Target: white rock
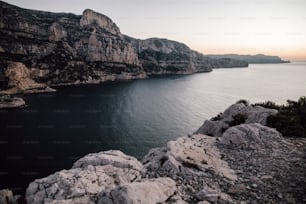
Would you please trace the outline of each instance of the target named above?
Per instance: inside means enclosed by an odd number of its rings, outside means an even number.
[[[14,202],[13,194],[11,190],[5,189],[1,190],[0,191],[0,204],[10,204]]]
[[[108,191],[120,184],[125,184],[135,180],[135,179],[140,178],[140,173],[139,171],[127,168],[120,168],[109,165],[101,166],[93,166],[89,165],[89,166],[82,168],[76,168],[68,170],[63,170],[42,179],[38,179],[31,183],[30,184],[26,191],[26,196],[27,202],[33,204],[44,203],[45,199],[54,200],[61,200],[72,199],[77,197],[92,196],[104,191]]]
[[[267,118],[271,115],[273,115],[277,114],[278,111],[274,109],[270,109],[259,106],[256,106],[247,111],[248,119],[247,117],[246,123],[259,123],[263,125],[266,125]]]
[[[227,122],[229,122],[233,120],[233,118],[232,117],[236,115],[242,111],[246,106],[244,103],[237,103],[239,104],[234,104],[230,106],[230,107],[226,109],[222,115],[222,121]]]
[[[227,130],[226,131],[220,139],[220,143],[222,144],[229,145],[237,145],[242,148],[247,148],[251,149],[258,150],[265,148],[271,148],[278,144],[281,139],[282,138],[280,133],[274,129],[267,127],[257,123],[252,123],[254,124],[244,124],[237,126],[232,127]]]
[[[247,123],[259,123],[263,125],[266,125],[267,118],[271,115],[273,115],[277,114],[277,110],[266,108],[259,106],[250,106],[252,105],[246,106],[246,105],[242,103],[237,103],[239,104],[234,104],[227,108],[222,115],[221,114],[220,120],[212,121],[214,120],[206,120],[202,126],[195,132],[198,134],[204,134],[212,136],[221,137],[223,133],[229,126],[230,122],[232,122],[237,114],[245,115],[246,119],[247,120],[243,123],[249,124]]]
[[[142,160],[144,165],[147,170],[153,172],[157,171],[161,174],[165,176],[173,176],[179,174],[184,177],[185,176],[189,176],[193,174],[198,174],[204,173],[205,169],[209,169],[213,171],[217,174],[225,177],[232,181],[237,179],[235,172],[229,168],[228,164],[224,161],[220,159],[220,152],[216,146],[216,142],[215,138],[203,135],[193,135],[191,138],[187,137],[183,137],[179,138],[175,141],[171,141],[167,143],[167,147],[165,148],[154,149],[147,154]]]
[[[140,162],[135,158],[127,155],[117,150],[111,150],[107,151],[101,151],[103,152],[89,154],[75,162],[72,168],[83,168],[88,166],[89,165],[96,166],[111,165],[115,167],[122,168],[127,168],[132,169],[137,171],[141,171],[143,170],[143,166],[141,162]]]
[[[203,134],[211,136],[221,137],[223,133],[229,126],[228,124],[223,121],[216,121],[206,120],[202,126],[198,129],[196,133],[199,134]]]
[[[164,202],[171,196],[173,195],[176,190],[176,183],[172,179],[164,177],[164,178],[149,179],[145,179],[139,182],[136,182],[117,187],[108,193],[103,195],[99,199],[98,203],[101,204],[127,204],[131,203],[136,204],[140,204],[144,203],[149,204],[154,204]]]

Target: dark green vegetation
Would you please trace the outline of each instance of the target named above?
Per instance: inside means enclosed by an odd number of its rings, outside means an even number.
[[[306,98],[305,96],[298,98],[298,101],[287,100],[287,105],[277,105],[273,102],[269,101],[262,103],[258,103],[254,105],[259,105],[264,107],[266,108],[270,108],[278,110],[278,114],[277,114],[273,116],[269,116],[267,119],[267,126],[269,126],[275,128],[285,136],[288,137],[306,137]]]
[[[229,125],[230,127],[239,125],[245,123],[246,119],[247,121],[247,116],[248,115],[239,113],[237,114],[234,116],[233,115],[233,119],[230,123],[229,121]]]

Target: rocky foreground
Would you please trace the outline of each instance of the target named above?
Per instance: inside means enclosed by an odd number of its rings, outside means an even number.
[[[46,203],[58,204],[83,203],[197,203],[205,204],[212,203],[306,203],[306,197],[306,159],[305,155],[306,147],[306,140],[302,138],[285,138],[277,131],[265,125],[268,116],[277,112],[276,110],[239,103],[231,106],[222,114],[205,122],[196,133],[187,137],[181,137],[174,141],[169,141],[166,146],[150,150],[146,156],[140,161],[117,150],[113,150],[97,153],[89,154],[75,162],[70,170],[62,170],[44,178],[33,181],[28,187],[25,195],[27,203],[35,204]],[[13,197],[11,192],[3,189],[0,193],[0,202],[5,203],[15,203],[18,197]],[[246,115],[245,121],[239,124],[237,115]]]

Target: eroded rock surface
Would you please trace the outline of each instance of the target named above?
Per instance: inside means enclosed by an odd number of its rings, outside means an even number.
[[[1,92],[7,94],[25,93],[29,93],[36,92],[34,93],[41,92],[54,92],[55,90],[42,83],[38,83],[33,80],[33,75],[31,71],[22,63],[16,62],[11,62],[5,71],[5,75],[8,79],[9,83],[8,84],[8,89],[4,91]]]
[[[235,120],[238,120],[234,117],[240,116],[243,120],[242,123],[258,123],[264,125],[266,125],[266,121],[269,116],[277,114],[277,110],[265,108],[260,106],[245,105],[244,103],[237,103],[232,105],[228,108],[221,114],[217,117],[204,121],[203,125],[196,131],[196,133],[205,134],[212,136],[220,137],[228,128],[234,124],[235,126]]]
[[[109,150],[111,151],[106,151],[98,153],[89,154],[82,158],[78,160],[74,163],[73,168],[84,168],[88,166],[89,165],[96,166],[111,165],[115,167],[122,168],[127,168],[135,170],[139,172],[143,170],[143,165],[136,158],[126,155],[120,151],[116,150]]]
[[[221,158],[220,152],[216,146],[216,138],[203,135],[194,135],[191,137],[183,137],[179,138],[175,141],[168,142],[167,146],[162,148],[152,149],[142,160],[147,171],[144,177],[148,177],[152,178],[162,176],[167,176],[172,178],[179,184],[178,193],[186,201],[191,202],[194,198],[194,193],[208,187],[216,191],[219,196],[222,192],[218,183],[222,183],[226,185],[234,182],[237,178],[235,173]],[[211,182],[212,179],[217,182]]]
[[[137,204],[147,203],[148,204],[153,204],[166,202],[176,191],[176,182],[169,178],[165,178],[161,178],[151,179],[144,179],[139,182],[136,182],[117,187],[111,191],[102,195],[98,199],[98,204],[126,204],[130,203]]]
[[[75,162],[72,169],[59,171],[45,178],[35,180],[28,187],[26,197],[28,203],[50,203],[54,204],[91,203],[216,203],[222,204],[227,203],[302,203],[306,201],[305,192],[306,188],[305,175],[306,162],[305,155],[306,140],[302,138],[283,138],[280,133],[273,129],[260,124],[267,115],[275,113],[275,110],[253,107],[242,104],[234,104],[218,119],[230,122],[238,114],[244,113],[251,119],[247,122],[247,117],[241,124],[230,126],[219,138],[200,134],[179,138],[174,141],[169,141],[166,146],[153,149],[140,161],[119,151],[113,150],[87,155]],[[256,123],[249,123],[255,119]]]
[[[93,155],[89,155],[77,161],[72,169],[68,170],[63,170],[42,179],[38,179],[31,183],[27,189],[26,196],[28,203],[44,203],[45,201],[60,200],[66,200],[80,198],[93,200],[98,193],[110,191],[117,186],[120,185],[126,184],[141,178],[141,163],[137,162],[137,160],[126,155],[118,151],[108,151],[103,157],[103,153],[97,154],[100,156],[93,159]],[[128,162],[129,159],[135,160],[131,162]]]

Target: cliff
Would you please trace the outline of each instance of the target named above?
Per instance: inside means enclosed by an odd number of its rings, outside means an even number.
[[[1,74],[7,77],[5,73],[11,62],[22,62],[30,70],[32,80],[50,85],[61,84],[102,81],[119,78],[140,78],[146,76],[138,59],[138,55],[135,48],[123,38],[118,27],[107,17],[90,10],[85,10],[81,16],[72,14],[62,13],[54,13],[22,9],[0,1],[0,13],[1,17],[0,22],[0,46]]]
[[[190,74],[198,72],[205,72],[210,71],[214,68],[229,67],[247,67],[248,65],[246,62],[238,60],[228,59],[214,59],[207,57],[200,53],[190,49],[189,47],[184,44],[178,42],[165,39],[153,38],[148,39],[144,40],[138,40],[126,37],[136,48],[138,52],[140,61],[144,69],[148,75],[169,74]]]
[[[156,74],[187,74],[211,71],[213,67],[234,66],[247,66],[246,62],[235,61],[214,60],[192,50],[182,43],[161,39],[137,40],[122,34],[116,24],[108,17],[88,9],[84,11],[82,15],[77,15],[69,13],[55,13],[23,9],[0,1],[0,89],[10,89],[11,93],[27,91],[27,86],[15,87],[7,73],[7,69],[23,64],[28,71],[27,79],[41,86],[87,83],[98,83],[109,80],[119,80],[141,78]]]
[[[278,114],[276,110],[242,103],[232,105],[219,116],[206,121],[195,134],[178,138],[174,141],[170,141],[163,147],[151,149],[145,157],[140,161],[117,150],[112,150],[86,155],[75,162],[71,169],[59,171],[44,178],[38,179],[29,184],[26,193],[26,201],[31,204],[52,203],[59,203],[63,204],[74,203],[146,203],[150,204],[161,203],[228,203],[232,204],[239,203],[302,203],[306,200],[305,193],[306,185],[304,172],[306,165],[305,154],[306,140],[302,138],[285,138],[276,130],[266,126],[267,118],[272,115]],[[13,197],[11,192],[3,189],[0,193],[0,200],[5,198],[13,204],[19,197]],[[244,114],[244,121],[238,118]]]
[[[258,64],[277,63],[288,63],[291,61],[286,61],[277,56],[272,56],[260,54],[252,55],[245,55],[229,54],[226,54],[222,55],[205,55],[214,59],[220,59],[224,58],[236,60],[241,60],[246,62],[250,64]]]

